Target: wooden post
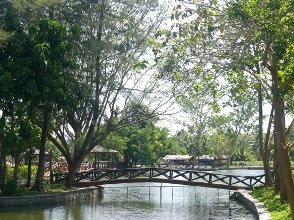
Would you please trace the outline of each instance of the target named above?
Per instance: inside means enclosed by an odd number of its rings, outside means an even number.
[[[99,152],[97,153],[98,159],[98,169],[100,169],[100,153]]]
[[[112,165],[112,169],[114,169],[114,153],[111,153],[111,159]]]
[[[96,169],[97,163],[97,154],[98,153],[94,152],[94,169]]]
[[[211,183],[212,179],[212,175],[213,174],[209,173],[209,183]]]
[[[192,172],[190,170],[189,175],[189,180],[187,180],[191,182],[192,180]]]

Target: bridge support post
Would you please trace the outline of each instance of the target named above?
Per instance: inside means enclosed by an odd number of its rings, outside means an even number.
[[[209,173],[209,179],[208,183],[211,183],[212,181],[212,175],[213,174]]]
[[[129,178],[132,179],[133,175],[132,171],[133,172],[134,171],[130,170],[129,171]]]
[[[232,184],[232,176],[229,176],[229,186],[233,185]]]

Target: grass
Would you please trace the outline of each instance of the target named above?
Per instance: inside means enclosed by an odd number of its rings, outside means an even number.
[[[5,196],[29,196],[40,195],[56,193],[61,192],[72,190],[77,188],[73,187],[65,187],[64,184],[46,184],[45,187],[45,191],[32,191],[31,188],[26,187],[22,186],[17,186],[17,188],[11,193],[7,195],[2,195]]]
[[[270,187],[260,187],[262,188],[257,188],[252,191],[252,196],[261,201],[270,213],[271,216],[273,220],[291,220],[291,212],[289,207],[287,203],[282,204],[280,201],[280,195],[275,193],[274,188]]]

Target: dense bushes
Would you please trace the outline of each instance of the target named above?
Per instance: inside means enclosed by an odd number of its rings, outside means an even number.
[[[28,165],[23,165],[19,166],[19,179],[24,180],[28,179],[27,178],[28,169]],[[13,166],[8,166],[7,169],[7,179],[12,179],[13,175],[13,168],[14,170]],[[31,165],[32,177],[33,178],[34,178],[36,174],[37,170],[37,166],[33,165],[32,167]]]
[[[8,166],[7,169],[7,180],[5,184],[1,193],[1,195],[5,196],[18,195],[24,192],[25,192],[25,187],[21,185],[16,181],[13,178],[13,169],[15,169],[11,166]],[[26,165],[21,165],[23,166],[19,166],[19,180],[27,180],[28,166]],[[33,166],[31,167],[32,173],[32,178],[34,178],[36,174],[37,168],[37,166]]]
[[[8,179],[1,194],[4,196],[19,195],[24,192],[25,192],[25,187],[19,185],[16,181],[12,179]]]
[[[253,190],[252,195],[257,199],[264,203],[264,205],[270,213],[271,216],[273,220],[283,220],[292,219],[290,209],[287,203],[281,203],[279,194],[275,193],[274,188],[270,187],[261,187],[263,188],[258,188]]]

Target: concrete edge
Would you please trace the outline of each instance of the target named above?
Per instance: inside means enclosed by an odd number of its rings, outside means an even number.
[[[256,199],[252,196],[250,195],[248,190],[239,190],[233,193],[232,197],[233,198],[240,202],[246,207],[253,213],[256,214],[258,220],[270,220],[272,219],[268,211],[264,206],[263,203]]]
[[[29,205],[46,205],[59,204],[86,199],[93,198],[98,198],[102,197],[103,193],[102,191],[103,191],[101,186],[97,187],[91,187],[81,188],[74,190],[66,191],[58,193],[51,193],[39,195],[27,196],[16,196],[14,197],[10,196],[4,197],[0,197],[0,207],[26,206]]]

